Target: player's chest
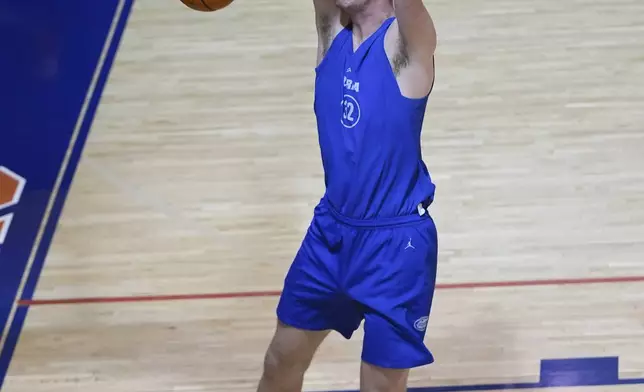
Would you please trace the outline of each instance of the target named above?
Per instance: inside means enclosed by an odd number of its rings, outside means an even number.
[[[335,118],[338,124],[345,129],[356,130],[361,128],[372,121],[382,109],[383,101],[384,97],[381,90],[381,83],[369,73],[357,72],[350,67],[346,67],[341,76],[329,81],[330,85],[334,86],[332,96],[326,104],[329,115]]]

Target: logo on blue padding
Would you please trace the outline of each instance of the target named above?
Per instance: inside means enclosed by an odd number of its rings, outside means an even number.
[[[27,180],[3,166],[0,166],[0,245],[2,245],[6,239],[14,214],[2,212],[7,208],[17,204],[19,202]]]

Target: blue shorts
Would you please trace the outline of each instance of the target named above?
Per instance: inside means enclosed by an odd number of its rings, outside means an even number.
[[[407,369],[432,363],[434,358],[423,342],[435,287],[437,264],[437,236],[435,224],[428,214],[373,221],[357,221],[342,216],[323,200],[315,209],[314,217],[300,248],[287,274],[283,291],[277,309],[278,320],[287,325],[304,330],[336,330],[348,340],[364,319],[363,361],[384,368]]]

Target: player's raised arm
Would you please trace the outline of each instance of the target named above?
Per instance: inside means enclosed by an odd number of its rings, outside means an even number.
[[[342,13],[340,9],[336,5],[334,0],[313,0],[315,10],[316,24],[318,36],[318,50],[317,63],[320,63],[326,54],[334,39],[343,27],[341,23]]]
[[[434,79],[434,54],[437,44],[436,30],[432,19],[422,0],[393,0],[396,19],[397,19],[400,42],[399,60],[392,63],[395,71],[399,71],[398,78],[401,89],[405,95],[416,98],[425,96],[431,89]]]
[[[418,62],[427,67],[431,67],[433,63],[433,56],[437,45],[436,30],[432,19],[422,0],[394,0],[394,7],[400,33],[410,61],[414,62]]]

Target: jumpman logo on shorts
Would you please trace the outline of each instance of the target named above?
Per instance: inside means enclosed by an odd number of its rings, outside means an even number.
[[[413,249],[417,249],[411,244],[412,240],[410,237],[407,245],[404,250],[406,250],[410,248]]]

